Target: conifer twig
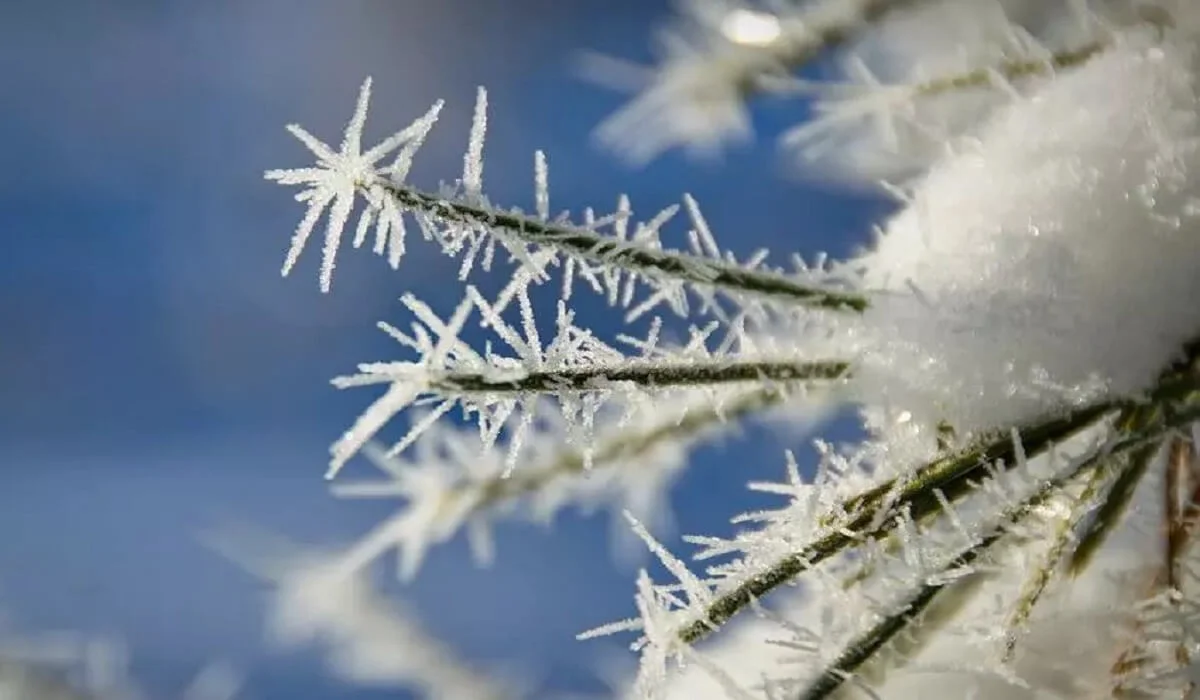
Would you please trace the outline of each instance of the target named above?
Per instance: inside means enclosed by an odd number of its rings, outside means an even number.
[[[1094,471],[1081,493],[1074,498],[1070,512],[1061,519],[1053,540],[1040,566],[1036,567],[1027,581],[1010,617],[1005,644],[1004,660],[1009,661],[1016,648],[1018,630],[1026,622],[1064,558],[1069,562],[1068,570],[1074,575],[1087,566],[1087,561],[1120,517],[1129,501],[1128,486],[1139,481],[1160,446],[1148,443],[1130,454],[1105,455],[1105,468]],[[1119,433],[1130,434],[1143,430],[1153,422],[1153,406],[1145,405],[1125,410],[1117,420],[1115,428]],[[1079,526],[1098,505],[1099,509],[1080,535]]]
[[[511,379],[481,374],[449,373],[437,376],[430,387],[441,393],[493,393],[535,394],[593,390],[612,383],[628,382],[644,387],[697,387],[749,382],[785,383],[844,379],[849,376],[850,364],[842,361],[790,362],[735,362],[717,360],[708,362],[661,363],[627,363],[577,369],[573,368],[531,372]]]
[[[1147,446],[1127,458],[1096,513],[1082,532],[1068,564],[1070,573],[1077,574],[1086,568],[1091,558],[1103,543],[1129,504],[1135,489],[1161,446]],[[1188,377],[1200,370],[1200,339],[1193,339],[1185,344],[1183,357],[1165,370],[1160,378],[1162,384],[1169,385],[1182,379],[1186,392]],[[1149,405],[1138,407],[1126,416],[1127,428],[1136,431],[1162,418],[1158,414],[1162,407]]]
[[[1053,71],[1078,66],[1090,59],[1107,47],[1106,43],[1097,41],[1085,44],[1075,49],[1056,52],[1043,59],[1026,58],[1006,61],[991,67],[983,68],[956,75],[937,78],[905,87],[916,97],[930,97],[958,90],[991,86],[995,84],[997,77],[1007,80],[1018,80],[1024,78],[1047,74]]]
[[[693,436],[716,423],[743,419],[783,401],[783,395],[773,390],[753,390],[735,399],[730,405],[707,410],[690,412],[676,424],[655,426],[645,431],[631,430],[595,446],[591,459],[591,469],[606,468],[621,468],[624,462],[644,453],[665,441]],[[501,502],[536,492],[551,481],[582,472],[589,462],[580,451],[565,451],[550,465],[541,468],[515,471],[512,475],[491,477],[486,483],[473,486],[483,492],[475,505],[476,511],[491,507]]]
[[[1005,510],[985,535],[963,550],[935,574],[928,576],[925,583],[913,590],[897,607],[895,612],[884,617],[849,643],[831,664],[824,668],[819,677],[798,696],[803,700],[825,700],[858,669],[900,632],[919,618],[943,590],[961,581],[960,577],[952,576],[954,572],[967,570],[1009,533],[1009,527],[1025,518],[1039,505],[1071,481],[1090,472],[1096,474],[1110,452],[1099,452],[1078,463],[1066,472],[1044,482],[1024,501]],[[1113,446],[1113,451],[1122,451],[1130,448],[1143,438],[1135,438]]]
[[[755,600],[821,562],[865,540],[878,538],[895,528],[894,520],[881,511],[894,514],[905,508],[916,520],[940,506],[934,492],[940,489],[951,502],[975,488],[974,481],[989,465],[998,462],[1005,468],[1016,466],[1014,441],[1009,436],[988,441],[959,453],[930,463],[903,481],[892,480],[844,503],[841,511],[848,514],[806,546],[721,594],[708,604],[701,616],[679,627],[677,637],[683,643],[692,644],[706,637]],[[1108,400],[1016,431],[1020,443],[1030,456],[1042,454],[1055,444],[1096,423],[1115,411],[1138,406],[1141,402],[1125,400]],[[1185,371],[1168,375],[1146,399],[1156,405],[1153,426],[1144,429],[1143,433],[1179,428],[1200,417],[1200,378]],[[1127,444],[1124,449],[1145,448],[1145,441]]]
[[[1096,496],[1100,493],[1110,469],[1104,469],[1115,461],[1118,465],[1114,483],[1131,470],[1130,466],[1138,461],[1125,456],[1105,453],[1099,456],[1105,461],[1101,468],[1093,470],[1081,493],[1072,498],[1073,502],[1069,511],[1059,519],[1052,543],[1044,554],[1040,565],[1036,566],[1024,585],[1007,623],[1003,661],[1010,661],[1016,649],[1019,631],[1028,620],[1050,581],[1076,537],[1076,529],[1096,503]],[[1121,430],[1121,422],[1119,418],[1117,430]]]
[[[472,466],[461,462],[460,476],[446,484],[427,501],[417,502],[427,494],[406,489],[406,476],[419,471],[421,463],[392,463],[386,448],[371,445],[369,452],[378,466],[395,480],[392,484],[366,483],[335,484],[332,489],[335,496],[353,498],[399,497],[408,500],[404,512],[424,510],[437,525],[427,525],[427,532],[436,533],[412,539],[421,543],[413,549],[425,550],[431,544],[444,541],[455,534],[464,523],[475,521],[489,511],[545,491],[555,482],[601,471],[628,470],[648,466],[640,457],[669,441],[679,444],[695,443],[709,431],[722,424],[731,425],[786,401],[789,395],[769,387],[758,387],[731,395],[725,400],[712,400],[683,412],[669,411],[646,422],[636,422],[629,426],[617,425],[586,450],[568,440],[549,452],[535,451],[531,463],[513,472],[474,472]],[[363,537],[348,551],[341,564],[350,570],[358,570],[394,547],[405,549],[393,520],[384,522]],[[463,460],[476,458],[471,445],[465,450],[449,450]]]
[[[823,8],[829,14],[828,8],[837,8],[838,14],[831,20],[806,22],[807,32],[788,41],[781,41],[770,47],[775,64],[784,70],[794,71],[804,67],[823,53],[836,50],[885,18],[889,13],[917,5],[926,0],[852,0],[858,5],[852,10],[843,9],[850,4],[844,0],[833,0],[812,11],[818,15]],[[763,87],[764,83],[759,75],[747,75],[739,77],[738,84],[746,96]]]
[[[665,441],[690,437],[717,423],[743,419],[782,402],[784,397],[780,392],[769,390],[753,390],[737,398],[728,406],[712,407],[708,410],[690,412],[677,423],[656,426],[644,431],[633,429],[600,443],[593,448],[590,465],[584,454],[577,450],[565,450],[556,457],[551,464],[518,470],[509,475],[498,475],[469,485],[470,493],[478,493],[471,511],[481,511],[509,500],[535,493],[552,481],[580,473],[587,469],[620,468],[624,461],[637,457]],[[446,494],[447,499],[467,495],[468,486]]]
[[[855,293],[809,286],[779,272],[754,269],[718,259],[668,250],[654,249],[576,226],[554,223],[515,212],[506,212],[459,199],[450,199],[418,190],[402,184],[375,182],[393,197],[401,209],[421,213],[452,224],[480,228],[524,244],[548,247],[587,261],[626,269],[652,277],[675,279],[730,293],[768,299],[783,304],[799,305],[838,311],[861,312],[868,306],[867,297]]]
[[[914,520],[933,512],[940,506],[933,492],[941,490],[951,501],[973,488],[971,480],[996,461],[1013,466],[1013,439],[1005,437],[993,440],[962,453],[933,462],[920,470],[918,475],[902,482],[890,480],[878,495],[862,494],[847,501],[838,509],[849,514],[827,528],[825,533],[798,551],[781,559],[767,569],[719,596],[707,607],[702,617],[682,626],[677,634],[681,642],[692,644],[704,638],[758,598],[816,565],[864,540],[875,539],[888,533],[895,527],[894,518],[883,517],[882,509],[895,513],[906,507]],[[1019,432],[1021,442],[1030,455],[1037,455],[1074,433],[1091,425],[1112,409],[1105,405],[1081,411]],[[888,497],[887,506],[883,502],[884,496]]]
[[[745,103],[758,94],[786,91],[791,75],[823,55],[841,49],[883,21],[891,12],[920,4],[922,0],[787,0],[758,10],[757,3],[717,3],[699,2],[685,4],[684,21],[664,31],[663,52],[655,65],[633,67],[605,56],[586,55],[582,68],[599,82],[613,84],[610,76],[635,73],[640,94],[598,126],[596,136],[634,162],[643,162],[673,146],[713,146],[727,133],[743,132],[747,120]],[[737,30],[738,20],[746,18],[766,30],[749,37]],[[616,86],[623,90],[630,81],[621,79]]]

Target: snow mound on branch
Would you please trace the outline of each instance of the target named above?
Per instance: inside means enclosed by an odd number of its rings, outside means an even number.
[[[1116,46],[1004,108],[917,183],[908,206],[887,224],[875,247],[858,258],[867,287],[881,290],[853,336],[861,357],[857,374],[866,395],[902,410],[926,428],[946,419],[961,433],[1009,425],[1106,394],[1131,394],[1147,388],[1188,338],[1200,332],[1200,128],[1196,44],[1170,34],[1156,47],[1148,35],[1122,37]]]

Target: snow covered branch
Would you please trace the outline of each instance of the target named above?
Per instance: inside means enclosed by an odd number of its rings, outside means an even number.
[[[1138,437],[1112,446],[1077,463],[1072,469],[1045,482],[1027,499],[1003,511],[1000,517],[984,535],[965,548],[939,571],[927,577],[924,582],[913,590],[887,615],[852,641],[799,696],[804,700],[822,700],[835,691],[898,634],[919,619],[945,589],[961,582],[964,573],[972,570],[979,559],[989,556],[991,548],[1012,534],[1011,527],[1028,517],[1060,489],[1077,477],[1096,473],[1103,459],[1123,452],[1135,444],[1146,444],[1146,438]]]
[[[942,497],[952,503],[976,488],[976,484],[993,468],[1006,469],[1017,467],[1028,457],[1038,457],[1115,411],[1141,411],[1139,401],[1102,402],[1016,430],[1013,436],[1001,436],[927,464],[900,478],[890,480],[830,507],[823,532],[807,545],[760,571],[756,571],[710,601],[698,618],[679,626],[678,639],[689,645],[707,636],[763,595],[846,549],[889,533],[896,525],[895,515],[903,511],[915,521],[942,508]],[[1175,430],[1182,429],[1200,416],[1200,375],[1193,371],[1169,376],[1148,398],[1156,417],[1144,425],[1124,425],[1127,432],[1137,426],[1137,432],[1125,435],[1118,446],[1106,450],[1105,457],[1113,457]]]
[[[663,29],[659,36],[660,62],[652,67],[631,66],[607,57],[588,55],[582,68],[598,82],[642,90],[639,95],[597,127],[596,137],[634,163],[643,163],[677,144],[705,153],[715,151],[725,140],[743,138],[749,134],[749,115],[742,102],[753,93],[780,89],[788,84],[788,76],[823,53],[837,49],[868,29],[890,12],[921,3],[917,0],[824,0],[802,3],[789,0],[771,3],[764,9],[743,0],[691,0],[679,3],[681,14],[676,24]]]

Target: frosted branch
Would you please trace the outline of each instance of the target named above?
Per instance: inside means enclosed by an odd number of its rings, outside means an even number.
[[[319,280],[322,291],[328,291],[342,236],[360,196],[364,201],[352,245],[361,247],[372,225],[376,231],[375,253],[387,254],[390,265],[397,266],[405,250],[405,216],[415,219],[424,237],[439,244],[446,255],[461,256],[463,278],[480,259],[484,268],[490,267],[498,242],[521,266],[530,281],[543,281],[550,260],[529,249],[551,250],[568,258],[567,276],[584,278],[592,287],[627,306],[632,303],[633,284],[640,281],[651,287],[650,297],[629,311],[631,318],[660,303],[668,303],[679,313],[685,313],[687,290],[697,294],[708,303],[715,291],[739,300],[748,299],[858,313],[867,307],[866,297],[844,289],[822,288],[808,269],[791,276],[764,266],[760,254],[741,264],[717,247],[693,200],[685,197],[688,213],[695,224],[693,254],[663,248],[658,231],[676,212],[676,206],[637,226],[630,237],[628,202],[615,214],[597,219],[589,213],[581,227],[562,217],[551,221],[545,156],[535,158],[536,216],[493,208],[482,191],[483,147],[486,125],[486,91],[479,91],[461,180],[435,195],[405,184],[412,160],[440,113],[440,101],[412,124],[364,152],[361,143],[372,83],[368,79],[362,86],[356,108],[337,151],[294,124],[289,129],[318,159],[313,167],[267,171],[266,179],[306,188],[295,196],[308,207],[293,237],[282,271],[286,276],[295,265],[319,219],[329,211]],[[395,164],[381,167],[379,161],[399,148]],[[601,235],[597,229],[610,225],[614,235]]]
[[[482,493],[475,506],[481,509],[538,492],[551,482],[583,472],[590,461],[592,470],[603,468],[627,469],[641,466],[637,459],[667,441],[687,441],[717,425],[737,422],[780,402],[783,398],[779,393],[768,390],[752,390],[719,406],[688,411],[682,418],[646,429],[627,429],[616,431],[612,436],[597,440],[591,451],[590,457],[579,451],[566,451],[545,467],[519,471],[508,477],[496,476],[471,486]]]
[[[401,209],[418,212],[450,224],[489,231],[521,244],[548,247],[596,264],[633,271],[653,277],[681,280],[733,294],[764,298],[780,303],[846,311],[862,311],[869,304],[865,297],[857,294],[809,286],[780,273],[753,269],[712,258],[652,248],[573,226],[552,223],[536,217],[484,207],[470,202],[434,195],[403,186],[388,184],[383,188],[395,198]]]
[[[685,4],[686,14],[678,26],[666,29],[661,36],[662,57],[657,65],[647,68],[631,67],[605,57],[590,56],[583,68],[599,82],[612,83],[617,75],[634,73],[641,93],[597,127],[596,137],[634,163],[643,163],[676,145],[688,146],[700,152],[713,152],[723,141],[749,134],[749,117],[743,103],[749,94],[785,83],[791,73],[824,52],[838,48],[894,10],[917,4],[918,0],[825,0],[815,3],[774,3],[774,12],[762,12],[743,2],[724,3],[702,1]]]
[[[894,612],[885,616],[852,640],[844,649],[799,696],[802,700],[823,700],[837,690],[850,676],[871,659],[890,641],[921,617],[942,591],[960,581],[962,572],[971,572],[977,560],[988,556],[989,550],[1009,535],[1011,526],[1026,518],[1040,505],[1075,479],[1088,474],[1096,474],[1111,453],[1106,450],[1079,461],[1070,469],[1052,479],[1046,480],[1026,499],[1002,512],[991,529],[963,550],[938,571],[926,576],[924,582],[894,606]],[[1116,443],[1111,448],[1119,454],[1144,441],[1141,437]]]
[[[784,145],[809,149],[814,155],[823,152],[819,142],[833,131],[845,128],[849,122],[872,118],[890,121],[893,113],[909,110],[912,102],[967,90],[986,88],[1011,89],[1014,82],[1033,77],[1051,75],[1057,71],[1079,66],[1109,46],[1109,42],[1093,41],[1073,49],[1053,52],[1046,56],[1024,56],[1003,61],[985,67],[908,84],[880,84],[871,77],[866,85],[856,86],[815,84],[807,88],[819,95],[830,95],[831,99],[819,101],[814,106],[816,116],[804,124],[788,131],[783,138]]]
[[[1034,566],[1023,586],[1007,623],[1004,657],[1004,661],[1010,661],[1016,649],[1019,633],[1029,620],[1034,610],[1071,545],[1075,540],[1077,528],[1092,507],[1105,482],[1106,477],[1111,479],[1113,468],[1112,462],[1116,462],[1118,470],[1121,463],[1129,461],[1128,455],[1122,454],[1110,461],[1109,455],[1103,455],[1105,463],[1102,468],[1093,470],[1081,493],[1072,497],[1069,510],[1057,519],[1051,544],[1042,557],[1040,563]],[[1145,448],[1134,451],[1141,454]]]
[[[1078,48],[1053,53],[1047,58],[1020,59],[1003,62],[995,66],[968,72],[959,75],[942,77],[907,87],[913,97],[927,97],[957,90],[994,86],[1005,81],[1013,81],[1028,77],[1049,75],[1058,70],[1074,67],[1083,63],[1105,48],[1108,44],[1100,42],[1092,42]]]
[[[814,384],[842,383],[850,374],[850,363],[836,359],[813,359],[770,337],[756,337],[741,320],[729,323],[724,339],[710,348],[710,338],[722,325],[715,321],[702,328],[691,328],[688,344],[676,349],[659,344],[657,322],[646,339],[619,337],[640,351],[632,357],[599,340],[591,331],[574,325],[574,316],[560,300],[553,338],[544,339],[538,329],[527,287],[531,271],[517,277],[489,303],[472,286],[450,317],[443,319],[417,298],[407,295],[402,299],[416,317],[410,334],[383,323],[380,328],[417,355],[415,360],[359,364],[357,373],[332,380],[340,388],[387,384],[389,389],[362,413],[351,428],[331,448],[332,458],[327,476],[332,479],[348,460],[398,413],[418,404],[432,402],[437,406],[389,451],[394,455],[404,450],[440,416],[458,406],[477,417],[485,447],[490,447],[506,425],[511,431],[509,467],[514,467],[522,436],[534,419],[537,399],[553,396],[569,422],[577,422],[576,439],[588,444],[587,433],[597,412],[615,396],[624,401],[664,398],[666,393],[765,383],[768,389],[780,393]],[[478,311],[484,326],[513,351],[507,356],[490,343],[479,353],[458,336],[474,311]],[[515,415],[523,415],[513,426],[508,419]],[[520,318],[506,320],[505,311]]]
[[[863,495],[841,504],[837,510],[852,514],[835,523],[821,536],[799,551],[786,557],[716,598],[700,618],[681,626],[678,635],[681,642],[692,644],[706,637],[758,598],[835,555],[866,540],[877,539],[891,531],[896,523],[888,514],[907,509],[914,521],[937,511],[940,506],[933,493],[940,490],[951,500],[973,489],[972,481],[984,474],[988,465],[1013,456],[1012,440],[1005,436],[963,455],[944,459],[926,466],[919,477],[903,482],[889,482],[879,496]],[[1049,449],[1056,441],[1065,439],[1092,424],[1107,412],[1107,408],[1087,410],[1074,417],[1056,420],[1021,432],[1021,442],[1035,455]]]
[[[1091,559],[1115,527],[1118,520],[1125,512],[1133,496],[1133,492],[1162,446],[1155,445],[1146,447],[1122,461],[1101,503],[1079,535],[1078,540],[1068,562],[1069,569],[1074,575],[1086,568]],[[1162,382],[1165,387],[1175,386],[1183,377],[1182,391],[1190,390],[1186,378],[1200,371],[1200,340],[1192,340],[1185,347],[1184,357],[1163,373]],[[1140,430],[1163,418],[1155,413],[1164,410],[1156,405],[1137,407],[1126,414],[1122,428],[1126,430]]]
[[[289,129],[315,156],[314,166],[266,173],[269,179],[298,187],[304,211],[283,264],[286,275],[325,218],[319,281],[327,290],[345,228],[395,266],[404,252],[406,224],[459,263],[459,275],[510,265],[511,281],[493,298],[471,288],[445,317],[408,294],[409,325],[379,324],[402,351],[333,381],[337,387],[379,386],[380,394],[331,447],[330,478],[364,447],[384,475],[383,481],[334,486],[339,496],[399,498],[404,506],[320,571],[291,572],[294,607],[361,617],[370,606],[335,589],[387,552],[397,550],[401,575],[412,576],[430,547],[464,532],[478,560],[492,557],[491,522],[521,507],[545,519],[570,502],[630,510],[632,529],[676,580],[657,586],[643,571],[635,598],[639,616],[595,632],[637,631],[642,660],[635,691],[650,697],[666,683],[669,660],[705,670],[732,696],[751,697],[742,687],[822,699],[878,671],[897,671],[901,687],[940,663],[987,676],[960,695],[995,680],[1063,696],[1104,694],[1108,687],[1062,689],[1057,678],[1085,663],[1056,656],[1050,684],[1032,674],[1054,576],[1078,573],[1105,546],[1083,589],[1133,561],[1162,601],[1125,615],[1135,584],[1102,598],[1138,628],[1135,642],[1108,676],[1115,626],[1093,600],[1080,619],[1104,617],[1099,666],[1077,675],[1123,683],[1130,668],[1144,681],[1193,689],[1200,680],[1200,611],[1182,585],[1197,585],[1190,545],[1198,486],[1182,476],[1200,430],[1200,342],[1177,348],[1198,331],[1195,232],[1200,221],[1197,14],[1185,0],[1012,2],[1001,0],[688,0],[681,23],[664,32],[662,61],[640,74],[643,90],[597,132],[638,162],[679,144],[709,149],[750,131],[745,98],[756,90],[817,96],[809,122],[786,137],[828,162],[821,175],[892,181],[901,209],[880,225],[876,242],[844,263],[778,266],[763,252],[722,249],[692,198],[637,220],[623,195],[612,212],[553,213],[546,155],[534,154],[532,212],[501,208],[489,200],[483,180],[488,98],[479,90],[459,176],[433,189],[409,184],[412,161],[438,115],[440,104],[372,149],[362,143],[371,83],[364,84],[339,146],[329,146],[295,125]],[[662,496],[695,445],[737,420],[776,405],[792,409],[812,390],[859,406],[869,438],[856,447],[817,442],[817,474],[807,483],[789,455],[788,483],[749,486],[787,498],[786,506],[738,515],[731,537],[688,536],[698,561],[719,560],[698,573],[668,551],[642,523],[665,510]],[[781,645],[817,659],[800,677],[749,679],[711,664],[692,646],[803,573],[822,595],[818,632],[798,631]],[[644,336],[576,322],[571,296],[576,288],[595,293],[631,319],[653,318]],[[848,84],[813,84],[794,76],[797,67],[832,49],[844,62]],[[1160,507],[1167,514],[1161,548],[1121,548]],[[554,318],[534,313],[553,274],[562,279]],[[654,314],[662,306],[692,322],[677,340]],[[408,424],[390,448],[370,445],[399,416]],[[975,649],[956,648],[950,621],[968,626]],[[677,217],[689,228],[673,248],[662,233]],[[1162,501],[1141,498],[1162,471],[1168,475]],[[302,633],[317,625],[297,612]]]
[[[350,547],[342,561],[352,569],[365,566],[393,547],[400,551],[401,577],[414,576],[427,548],[452,537],[466,526],[475,546],[481,543],[492,522],[524,505],[537,520],[547,520],[568,503],[589,509],[600,506],[619,511],[629,509],[644,517],[660,518],[667,506],[663,499],[665,488],[685,465],[690,447],[736,426],[739,422],[782,402],[783,396],[775,391],[754,388],[715,398],[704,392],[694,392],[655,410],[636,410],[629,416],[613,410],[599,417],[591,445],[576,444],[562,435],[562,417],[548,410],[540,411],[545,424],[535,423],[526,430],[520,455],[522,468],[508,475],[505,445],[481,450],[477,436],[467,429],[454,429],[444,426],[425,432],[414,444],[411,456],[388,457],[386,450],[369,445],[366,453],[388,478],[384,481],[334,484],[334,495],[351,498],[402,498],[405,502],[403,509]],[[476,546],[476,559],[482,564],[490,558],[489,546]]]
[[[594,412],[609,394],[636,395],[673,389],[707,388],[767,381],[778,394],[793,385],[840,381],[849,375],[849,364],[838,361],[766,361],[719,358],[708,361],[691,361],[643,363],[628,361],[582,367],[528,372],[497,367],[488,373],[433,371],[419,363],[400,362],[360,365],[361,374],[334,379],[335,386],[346,387],[390,382],[390,389],[364,413],[332,451],[335,457],[329,474],[331,479],[350,456],[390,418],[406,408],[432,397],[441,403],[434,418],[458,404],[481,415],[481,426],[498,425],[515,408],[515,403],[551,394],[566,402],[585,401]],[[414,440],[430,421],[417,424],[392,452],[397,453]]]
[[[913,478],[889,481],[841,504],[834,512],[847,513],[808,545],[717,596],[700,617],[681,626],[677,635],[680,641],[690,644],[704,638],[758,598],[821,562],[865,540],[876,539],[890,531],[896,525],[889,515],[906,510],[915,521],[939,508],[935,492],[940,491],[951,501],[972,490],[991,464],[998,464],[1009,469],[1017,463],[1016,442],[1007,435],[929,464],[916,471]],[[1125,441],[1126,450],[1145,444],[1145,434],[1160,435],[1187,425],[1200,415],[1200,387],[1197,375],[1186,373],[1164,381],[1149,397],[1150,402],[1161,407],[1153,428]],[[1108,414],[1125,407],[1136,407],[1139,402],[1107,401],[1017,430],[1019,443],[1031,456],[1046,452],[1055,444],[1094,424]]]
[[[491,377],[478,374],[449,374],[438,377],[430,382],[430,390],[442,395],[465,394],[516,395],[590,391],[616,384],[628,383],[647,388],[699,387],[751,382],[783,383],[831,381],[845,378],[849,375],[850,363],[838,361],[810,362],[781,362],[759,361],[734,362],[720,360],[710,363],[683,362],[676,364],[657,363],[640,365],[634,362],[578,369],[529,373],[519,378]]]

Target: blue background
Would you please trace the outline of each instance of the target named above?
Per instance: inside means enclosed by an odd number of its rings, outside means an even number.
[[[321,478],[328,445],[371,398],[370,390],[337,392],[326,381],[363,360],[386,359],[390,346],[373,327],[375,320],[400,318],[399,294],[413,289],[443,309],[460,295],[453,264],[417,242],[397,273],[369,253],[344,253],[330,295],[317,292],[315,246],[287,280],[277,273],[300,210],[288,191],[261,180],[263,169],[304,165],[308,155],[282,128],[291,121],[336,144],[363,76],[374,75],[376,99],[367,132],[375,139],[411,121],[440,96],[448,103],[412,178],[425,187],[457,176],[476,84],[488,86],[493,107],[484,186],[494,201],[531,207],[532,151],[549,151],[552,208],[609,207],[625,191],[643,214],[676,201],[683,190],[696,195],[723,245],[744,253],[765,245],[782,252],[846,254],[867,240],[867,224],[883,210],[877,201],[819,191],[783,177],[770,135],[805,115],[797,102],[755,105],[758,142],[710,163],[672,153],[633,171],[589,142],[590,129],[626,98],[578,80],[569,62],[580,47],[647,61],[650,29],[670,14],[666,3],[641,0],[260,0],[232,2],[9,0],[0,6],[0,408],[0,607],[6,613],[5,635],[49,629],[115,633],[128,640],[136,673],[156,697],[169,697],[207,660],[227,657],[248,674],[246,698],[398,697],[348,688],[329,678],[312,653],[272,654],[260,642],[264,591],[254,579],[199,544],[196,534],[230,519],[248,520],[306,541],[345,541],[390,511],[386,504],[333,500]],[[540,692],[605,689],[599,679],[613,657],[625,658],[621,640],[575,643],[575,632],[632,614],[633,571],[610,562],[607,519],[565,514],[551,531],[520,524],[500,528],[498,563],[489,570],[474,569],[460,541],[434,551],[416,582],[401,592],[432,629],[472,661],[506,666],[541,682]],[[743,482],[783,474],[779,441],[743,439],[704,451],[673,497],[680,532],[728,532],[727,519],[750,502]]]

